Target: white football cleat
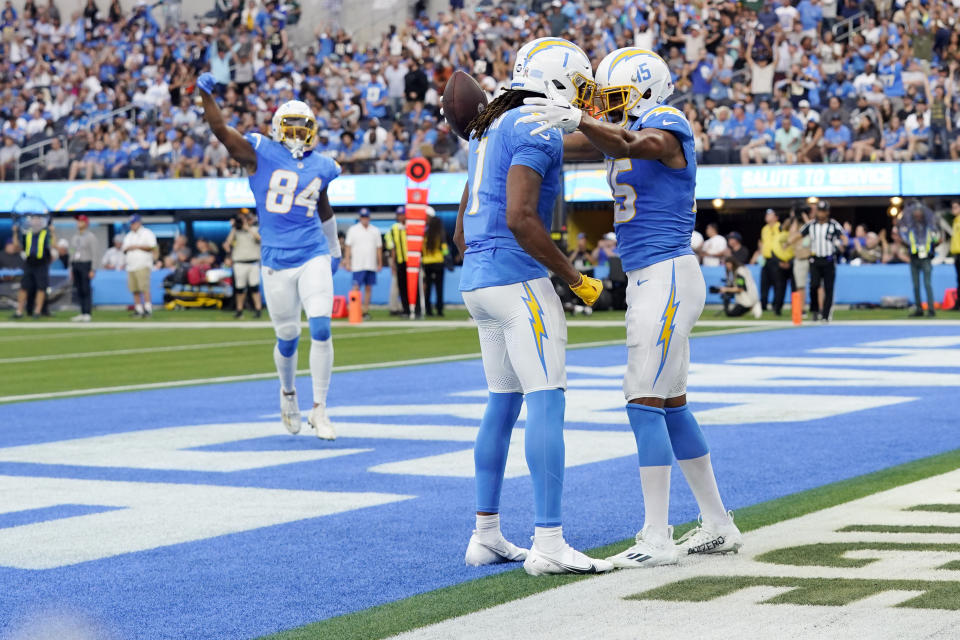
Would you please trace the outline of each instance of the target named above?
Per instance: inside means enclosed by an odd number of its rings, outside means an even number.
[[[645,529],[637,533],[635,537],[635,544],[619,554],[607,558],[616,568],[642,568],[677,564],[679,560],[679,553],[673,541],[673,526],[668,526],[668,535],[661,542],[647,539],[644,534]]]
[[[308,422],[315,431],[315,435],[320,439],[329,440],[336,440],[336,432],[331,422],[325,412],[325,408],[320,406],[315,406],[308,415]]]
[[[281,397],[281,415],[283,423],[289,433],[295,435],[299,433],[301,428],[301,415],[297,399],[297,395],[295,390],[291,393],[286,393],[281,390],[280,399]]]
[[[738,553],[743,543],[743,536],[734,523],[733,512],[729,510],[728,514],[729,518],[728,522],[718,526],[703,522],[702,517],[698,517],[699,525],[686,533],[678,540],[677,547],[681,552],[688,555],[701,554],[715,554]]]
[[[482,540],[476,530],[474,530],[469,542],[465,555],[465,564],[469,566],[479,566],[503,563],[524,561],[529,552],[509,542],[501,534],[498,541],[491,542]]]
[[[592,558],[574,549],[564,542],[562,549],[558,552],[552,553],[547,553],[538,549],[535,541],[527,554],[523,567],[527,574],[534,576],[556,574],[595,574],[607,572],[614,568],[613,564],[605,560]]]

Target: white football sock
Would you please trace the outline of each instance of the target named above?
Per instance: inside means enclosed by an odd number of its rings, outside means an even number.
[[[288,357],[284,356],[280,353],[279,348],[275,346],[274,355],[274,360],[280,380],[282,390],[286,392],[290,392],[295,390],[295,380],[297,361],[297,352]]]
[[[152,303],[147,301],[144,305],[144,309],[146,313],[152,313]]]
[[[313,400],[315,404],[325,408],[327,393],[329,388],[334,356],[332,337],[324,341],[311,340],[311,347],[309,359],[310,369],[313,385]]]
[[[641,466],[640,471],[641,484],[644,506],[644,536],[648,541],[661,542],[668,538],[668,521],[671,466]]]
[[[135,303],[135,311],[138,315],[143,313],[143,307],[141,304],[137,303],[136,305]]]
[[[565,543],[563,538],[562,525],[555,527],[535,527],[534,543],[538,550],[548,553],[556,553],[563,549]]]
[[[478,536],[484,539],[497,540],[501,537],[500,522],[500,514],[482,515],[477,514],[476,517],[476,532]]]
[[[724,525],[728,523],[729,517],[720,496],[712,466],[710,454],[708,453],[700,457],[684,460],[678,460],[680,467],[696,499],[704,521],[713,525]]]

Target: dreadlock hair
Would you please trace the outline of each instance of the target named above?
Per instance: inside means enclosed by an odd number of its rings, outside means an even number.
[[[512,109],[523,105],[525,98],[532,97],[544,97],[544,94],[525,90],[506,90],[485,107],[477,116],[473,118],[467,126],[467,133],[471,137],[481,138],[486,132],[490,125],[502,115]]]

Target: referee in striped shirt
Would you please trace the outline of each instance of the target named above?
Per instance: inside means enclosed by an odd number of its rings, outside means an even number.
[[[821,199],[812,208],[813,218],[800,228],[799,234],[810,238],[811,247],[810,268],[810,307],[814,320],[819,319],[826,323],[830,320],[833,301],[836,272],[836,259],[844,244],[845,238],[842,226],[835,220],[830,217],[830,203]],[[822,282],[824,289],[823,310],[820,309],[818,292]]]

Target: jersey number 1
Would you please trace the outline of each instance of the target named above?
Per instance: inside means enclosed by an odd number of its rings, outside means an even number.
[[[271,213],[284,214],[288,213],[294,205],[306,207],[308,217],[312,217],[316,210],[317,202],[322,186],[322,180],[318,177],[313,179],[305,188],[295,195],[299,180],[298,174],[292,171],[277,168],[272,174],[270,178],[265,209]]]

